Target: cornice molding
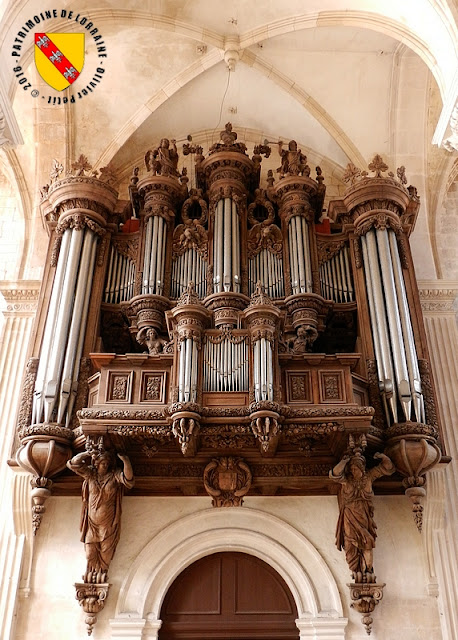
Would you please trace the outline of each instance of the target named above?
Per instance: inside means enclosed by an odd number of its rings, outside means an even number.
[[[20,280],[18,281],[4,281],[0,282],[0,302],[3,298],[2,310],[8,312],[36,312],[41,285],[41,281],[33,280]]]
[[[426,313],[445,313],[452,314],[458,310],[457,300],[458,301],[458,281],[436,280],[438,281],[418,281],[420,299],[422,310]]]

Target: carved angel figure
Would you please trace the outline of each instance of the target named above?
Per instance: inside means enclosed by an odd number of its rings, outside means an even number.
[[[96,454],[87,451],[74,456],[67,464],[68,468],[84,478],[82,493],[83,503],[81,522],[82,542],[84,542],[87,561],[87,568],[83,580],[87,583],[101,583],[106,582],[108,569],[120,537],[121,509],[121,503],[124,487],[129,489],[133,487],[134,481],[131,464],[127,456],[118,454],[118,458],[123,462],[123,470],[117,468],[114,456],[110,452],[106,451]]]
[[[281,166],[277,170],[281,177],[288,175],[310,175],[310,169],[307,164],[307,158],[301,151],[297,149],[297,143],[295,140],[291,140],[288,145],[288,150],[283,149],[283,142],[279,141],[278,145],[279,153],[281,160]]]
[[[387,456],[381,453],[375,453],[374,458],[381,460],[380,464],[366,472],[366,461],[362,454],[358,453],[352,456],[345,455],[329,474],[330,478],[342,485],[339,495],[339,504],[340,512],[336,532],[336,545],[339,550],[344,549],[347,563],[352,573],[353,580],[359,583],[365,582],[370,583],[375,581],[373,570],[373,550],[376,538],[376,525],[374,519],[373,495],[372,482],[383,475],[391,475],[395,470],[395,466]]]

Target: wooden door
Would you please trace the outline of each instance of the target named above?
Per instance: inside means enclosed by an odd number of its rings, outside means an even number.
[[[159,640],[287,640],[300,638],[295,622],[297,611],[291,592],[281,576],[266,563],[253,556],[240,553],[227,552],[206,556],[190,566],[178,576],[170,588],[164,600],[161,611],[162,626],[159,635]]]

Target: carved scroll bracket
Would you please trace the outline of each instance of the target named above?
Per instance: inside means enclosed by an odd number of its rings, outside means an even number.
[[[373,619],[371,615],[377,604],[383,599],[383,589],[386,585],[384,583],[380,584],[372,583],[373,584],[361,583],[349,583],[346,585],[350,588],[351,607],[363,615],[362,622],[366,629],[366,633],[369,635],[371,634]]]
[[[87,632],[88,636],[92,635],[93,628],[97,620],[97,614],[103,609],[107,598],[110,585],[106,583],[95,584],[91,583],[75,583],[76,594],[76,598],[86,614],[85,622],[87,626]]]

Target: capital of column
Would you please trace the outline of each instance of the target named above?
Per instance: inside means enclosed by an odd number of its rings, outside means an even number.
[[[41,202],[41,209],[50,229],[57,227],[57,231],[61,232],[71,226],[88,225],[92,224],[105,229],[109,216],[113,211],[118,198],[118,192],[109,184],[91,176],[77,175],[79,176],[68,176],[51,184],[47,190],[45,198]]]
[[[142,212],[146,219],[152,216],[161,216],[168,222],[174,219],[176,203],[182,198],[183,192],[183,187],[176,176],[166,175],[154,175],[150,173],[139,181],[137,185],[139,195],[144,200],[144,205]]]
[[[309,222],[313,222],[316,205],[316,200],[319,194],[319,184],[308,176],[303,176],[291,175],[283,178],[274,186],[272,192],[279,205],[279,213],[281,218],[288,222],[291,217],[298,216],[304,217]]]

